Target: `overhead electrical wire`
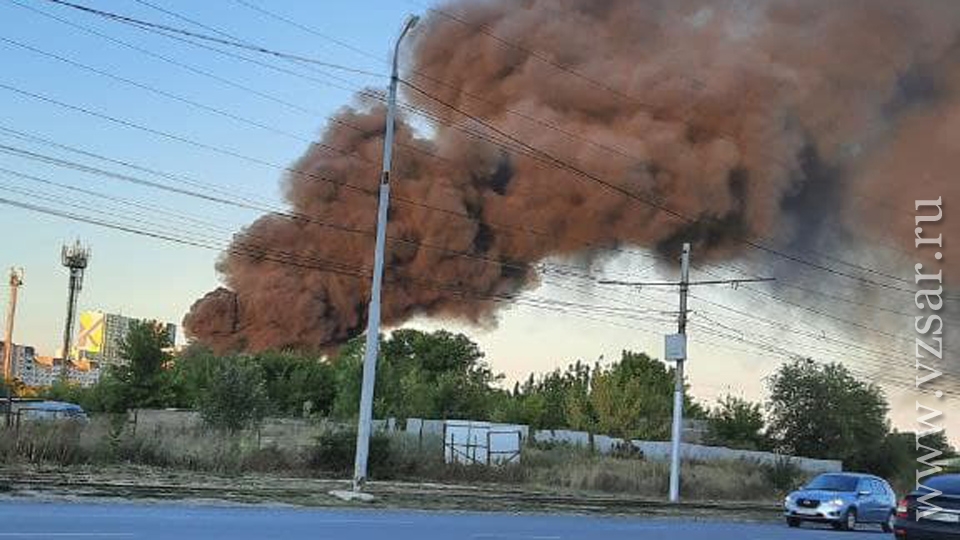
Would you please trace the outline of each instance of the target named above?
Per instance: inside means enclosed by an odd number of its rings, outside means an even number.
[[[215,240],[173,235],[168,232],[157,231],[129,225],[94,216],[84,215],[32,203],[0,197],[1,204],[110,229],[194,247],[227,252],[275,263],[365,280],[370,279],[369,268],[355,266],[345,262],[328,260],[281,251],[250,243],[219,243]],[[507,295],[484,293],[469,290],[436,281],[412,278],[403,276],[403,285],[438,290],[455,295],[482,301],[501,302],[543,309],[562,308],[568,313],[583,312],[604,315],[652,315],[649,311],[592,305],[568,301],[535,297],[524,298],[517,295]],[[16,192],[26,193],[31,197],[44,199],[54,203],[65,204],[62,199],[42,195],[28,190],[16,189]],[[124,218],[140,225],[159,225],[135,216],[125,215]],[[91,211],[87,205],[69,202],[65,203],[81,210]],[[393,279],[388,277],[386,283],[392,283]],[[11,186],[1,186],[9,191]],[[170,224],[164,224],[165,229]]]
[[[417,202],[413,201],[400,201],[427,209],[429,209],[429,206],[421,204]],[[448,212],[447,209],[434,208],[435,211]],[[219,32],[219,31],[209,26],[205,26],[205,28],[215,31]],[[527,153],[528,157],[535,157],[538,155]],[[497,144],[502,144],[502,141],[493,141]],[[460,213],[455,212],[451,213],[455,215],[460,215]],[[469,218],[471,216],[463,216]],[[297,76],[299,74],[293,73]],[[195,24],[201,24],[197,23],[194,21]]]
[[[410,81],[404,81],[405,85],[428,98],[462,114],[497,134],[535,153],[546,157],[559,168],[568,170],[628,197],[688,223],[696,222],[697,220],[648,197],[640,195],[596,176],[579,167],[557,157],[542,149],[533,147],[478,118],[432,95]],[[112,20],[148,29],[161,30],[227,45],[235,46],[281,58],[300,61],[306,58],[224,38],[219,38],[91,8],[63,0],[38,0],[77,9]],[[909,289],[869,279],[842,271],[749,239],[739,239],[745,245],[768,254],[829,273],[833,275],[855,280],[878,287],[912,293]],[[638,100],[555,62],[533,51],[523,49],[526,53],[553,66],[633,101]],[[908,280],[824,254],[819,255],[825,258],[864,272],[877,274],[907,284]],[[518,46],[484,30],[484,32],[508,46]],[[445,15],[464,24],[468,23],[446,13]],[[319,60],[311,63],[323,65]]]
[[[97,9],[63,0],[38,0],[78,10],[124,24],[182,36],[267,55],[283,59],[287,59],[316,65],[331,69],[379,78],[386,78],[383,74],[320,60],[313,58],[280,51],[261,46],[226,38],[212,36],[175,27],[156,23]]]
[[[0,152],[52,165],[125,182],[162,190],[177,194],[196,198],[220,204],[265,212],[297,222],[315,225],[347,233],[373,237],[374,233],[372,229],[362,229],[302,214],[250,203],[165,184],[123,173],[103,169],[3,144],[0,144]],[[427,250],[435,251],[516,270],[527,271],[536,269],[546,273],[558,273],[565,276],[593,280],[592,275],[582,273],[584,269],[559,263],[519,264],[506,260],[495,259],[478,254],[453,249],[420,241],[416,241],[388,234],[388,239],[391,243],[409,245]],[[0,131],[6,129],[0,126]]]

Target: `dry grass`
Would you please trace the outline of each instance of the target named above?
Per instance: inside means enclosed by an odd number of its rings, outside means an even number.
[[[669,467],[668,463],[645,461],[637,457],[610,457],[571,447],[556,447],[546,450],[525,448],[523,468],[526,483],[547,487],[552,486],[577,490],[657,496],[667,491],[669,483]],[[737,461],[706,463],[686,463],[682,473],[682,483],[685,496],[701,500],[769,500],[788,490],[789,486],[781,486],[771,478],[771,469],[753,463]]]
[[[124,417],[98,415],[85,426],[61,423],[33,423],[22,426],[18,433],[0,428],[0,462],[7,464],[60,465],[143,465],[172,470],[198,471],[222,474],[265,473],[289,476],[339,478],[348,476],[352,465],[352,434],[341,431],[325,432],[311,448],[261,447],[255,434],[230,435],[198,428],[143,432],[135,432]],[[373,440],[371,451],[371,477],[382,480],[406,480],[463,483],[486,482],[582,492],[597,492],[659,497],[667,490],[669,472],[667,463],[645,461],[638,456],[602,456],[584,449],[566,446],[547,448],[531,446],[524,449],[521,464],[498,467],[448,465],[443,462],[443,446],[439,437],[420,438],[400,434]],[[687,463],[684,470],[683,487],[686,498],[705,500],[770,500],[788,488],[784,483],[799,480],[794,471],[783,471],[744,462]]]

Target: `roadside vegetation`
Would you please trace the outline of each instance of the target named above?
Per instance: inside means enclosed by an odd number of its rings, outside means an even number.
[[[23,426],[16,437],[0,436],[0,460],[5,463],[103,464],[128,463],[230,473],[257,471],[309,476],[349,476],[353,457],[353,433],[348,427],[356,418],[362,363],[362,340],[353,340],[327,359],[295,352],[268,352],[250,355],[219,355],[200,347],[191,347],[175,358],[166,354],[165,332],[152,322],[135,323],[122,350],[129,364],[109,369],[98,384],[88,388],[57,384],[44,397],[78,403],[94,416],[90,426],[77,432],[41,424]],[[465,336],[442,331],[398,330],[382,341],[375,402],[375,417],[485,420],[529,425],[533,429],[570,429],[630,439],[668,440],[674,374],[667,365],[644,354],[625,351],[617,361],[593,364],[579,362],[506,388],[484,360],[483,351]],[[880,387],[855,377],[843,364],[820,364],[806,358],[782,365],[768,381],[769,398],[762,404],[727,395],[709,407],[687,399],[688,416],[706,423],[705,444],[843,461],[845,469],[876,473],[903,489],[911,485],[915,463],[914,434],[892,431],[887,416],[888,406]],[[374,438],[370,470],[373,478],[451,481],[465,480],[507,482],[602,491],[661,494],[666,486],[665,464],[648,462],[635,455],[601,456],[579,448],[528,446],[520,465],[489,469],[444,465],[441,441],[426,442],[397,435]],[[739,463],[693,464],[685,469],[684,489],[693,497],[763,497],[791,489],[803,478],[788,463],[768,467]],[[141,408],[180,408],[200,411],[206,430],[172,434],[131,433],[125,426],[126,411]],[[261,446],[253,434],[266,417],[297,418],[331,427],[308,448],[289,449]],[[923,437],[924,444],[953,456],[944,432]]]
[[[259,446],[255,432],[213,433],[204,428],[135,433],[124,415],[98,414],[86,427],[67,423],[33,423],[21,425],[19,436],[7,431],[0,440],[0,461],[7,466],[90,466],[100,469],[131,465],[233,476],[256,472],[288,477],[347,479],[352,473],[356,432],[333,424],[308,447]],[[526,488],[661,497],[668,484],[669,469],[666,463],[644,461],[641,456],[625,454],[604,456],[588,449],[566,445],[528,445],[519,463],[495,467],[444,464],[442,442],[438,436],[420,438],[401,433],[375,435],[371,441],[370,472],[372,479],[461,484],[492,483]],[[684,470],[684,491],[687,498],[701,500],[773,500],[802,482],[806,477],[793,465],[760,466],[749,462],[689,463]]]

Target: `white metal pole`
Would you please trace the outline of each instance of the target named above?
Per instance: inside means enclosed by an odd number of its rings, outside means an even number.
[[[684,374],[684,368],[685,358],[677,360],[675,372],[676,376],[673,411],[671,467],[670,476],[670,501],[674,503],[679,502],[680,496],[680,479],[682,426],[683,420]],[[681,264],[680,303],[680,311],[678,321],[678,333],[685,337],[687,317],[687,298],[689,286],[689,273],[690,243],[684,243]]]
[[[373,402],[379,342],[381,295],[385,253],[385,245],[390,189],[390,178],[396,109],[396,98],[398,82],[398,56],[400,44],[407,33],[418,21],[418,17],[410,16],[406,21],[402,31],[395,44],[392,57],[392,68],[389,89],[383,149],[382,171],[380,180],[374,266],[368,317],[358,427],[353,485],[354,491],[361,491],[367,479],[367,468],[373,409]]]

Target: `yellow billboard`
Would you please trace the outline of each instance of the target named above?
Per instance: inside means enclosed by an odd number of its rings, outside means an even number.
[[[99,353],[102,349],[105,330],[104,318],[104,314],[100,312],[83,312],[80,316],[80,331],[77,338],[76,347],[77,351],[84,351],[90,353]]]

